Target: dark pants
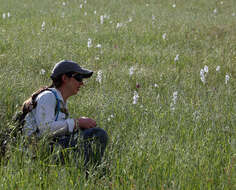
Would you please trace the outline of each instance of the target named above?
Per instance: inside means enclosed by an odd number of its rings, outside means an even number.
[[[91,162],[96,165],[100,164],[108,141],[108,136],[105,130],[104,130],[100,128],[92,128],[88,129],[80,130],[79,131],[69,136],[66,136],[62,138],[57,138],[56,143],[60,144],[64,149],[69,148],[73,148],[73,149],[76,153],[80,153],[84,154],[85,166],[86,166]]]

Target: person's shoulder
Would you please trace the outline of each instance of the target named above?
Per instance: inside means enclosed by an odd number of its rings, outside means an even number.
[[[37,101],[41,100],[48,101],[46,100],[50,101],[54,101],[55,97],[55,96],[51,90],[49,89],[50,90],[46,90],[40,93],[37,97]]]
[[[44,96],[49,96],[53,95],[53,92],[49,89],[50,90],[45,90],[38,95],[38,98]]]

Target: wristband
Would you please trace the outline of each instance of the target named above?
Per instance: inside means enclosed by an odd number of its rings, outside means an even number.
[[[75,123],[74,127],[74,131],[76,131],[79,127],[79,121],[76,119],[74,119],[74,123]]]
[[[76,119],[76,124],[77,130],[79,127],[79,121],[80,120]]]

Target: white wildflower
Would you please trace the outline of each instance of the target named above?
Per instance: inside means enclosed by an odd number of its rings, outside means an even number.
[[[64,6],[66,6],[66,3],[64,2],[61,4]]]
[[[166,35],[168,34],[164,33],[162,36],[163,40],[167,39],[166,38]]]
[[[173,4],[172,7],[175,8],[176,8],[176,4]]]
[[[103,24],[105,19],[109,19],[111,17],[109,15],[105,14],[103,15],[101,15],[100,18],[100,24]]]
[[[87,0],[84,0],[85,5],[87,2]]]
[[[119,28],[123,26],[123,24],[121,23],[117,23],[116,28]]]
[[[92,47],[92,42],[91,38],[88,38],[87,46],[88,48]]]
[[[156,89],[158,86],[158,84],[155,83],[154,86]]]
[[[195,120],[199,120],[200,116],[200,113],[197,111],[196,110],[193,114],[194,121]]]
[[[214,15],[215,14],[217,13],[217,9],[215,8],[213,11]]]
[[[104,22],[104,16],[102,14],[100,17],[100,24],[103,24]]]
[[[94,12],[95,15],[97,13],[95,9]]]
[[[6,18],[6,14],[4,12],[2,15],[3,20],[4,19]]]
[[[208,71],[208,67],[206,64],[203,69],[200,70],[200,77],[201,81],[205,84],[206,80],[205,75],[205,73],[208,73],[209,69]]]
[[[80,8],[82,9],[83,8],[83,4],[80,4]]]
[[[205,74],[204,69],[201,69],[200,72],[200,77],[201,81],[205,84],[206,80],[205,79]]]
[[[171,110],[175,110],[175,105],[177,101],[178,96],[178,92],[176,90],[173,94],[171,105],[170,104]]]
[[[174,62],[177,62],[179,59],[179,55],[178,53],[174,59]]]
[[[100,59],[98,55],[97,57],[96,55],[95,60],[99,60]]]
[[[230,77],[227,73],[225,76],[225,84],[228,84],[228,82],[230,78]]]
[[[132,22],[132,18],[130,17],[129,16],[128,22]]]
[[[129,74],[131,77],[134,73],[135,68],[132,66],[129,70]]]
[[[153,22],[156,18],[153,14],[152,17]]]
[[[45,30],[45,26],[46,24],[44,20],[41,26],[41,31],[44,31]]]
[[[110,122],[113,117],[114,119],[114,115],[112,113],[110,116],[109,115],[107,120]]]
[[[204,72],[207,73],[208,73],[208,66],[205,65],[204,68]]]
[[[223,5],[223,1],[221,1],[220,4]]]
[[[216,69],[217,72],[221,71],[220,70],[220,66],[217,66]]]
[[[97,48],[101,48],[101,44],[97,44],[96,48],[97,46]]]
[[[43,69],[40,70],[40,75],[44,75],[46,71]]]
[[[137,104],[137,103],[139,96],[137,92],[138,91],[134,91],[133,102],[133,104]]]
[[[102,70],[99,70],[97,74],[96,81],[100,83],[101,85],[102,79]]]
[[[9,11],[7,14],[7,15],[9,19],[11,15]]]
[[[176,90],[173,94],[173,99],[172,99],[174,104],[176,104],[177,99],[178,95],[178,92]]]

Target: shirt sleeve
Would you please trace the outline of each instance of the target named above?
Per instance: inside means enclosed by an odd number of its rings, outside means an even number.
[[[55,109],[57,102],[55,95],[50,92],[48,92],[41,95],[41,93],[37,99],[36,114],[36,122],[40,132],[42,134],[48,131],[49,133],[57,132],[55,131],[60,130],[64,132],[65,134],[69,132],[73,132],[74,126],[74,120],[70,118],[69,118],[65,120],[61,120],[55,121]]]

